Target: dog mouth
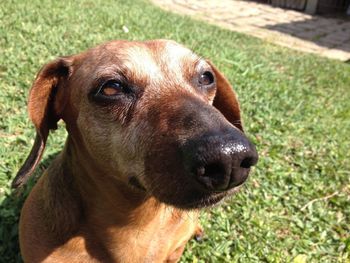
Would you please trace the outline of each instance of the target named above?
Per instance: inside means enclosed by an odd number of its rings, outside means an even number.
[[[183,185],[179,188],[177,187],[170,189],[167,187],[149,187],[143,184],[137,177],[132,175],[128,178],[128,183],[132,188],[138,192],[147,196],[151,196],[155,197],[158,201],[177,208],[186,210],[201,209],[217,206],[229,197],[238,192],[242,185],[242,184],[237,185],[233,188],[222,191],[204,191],[199,189],[193,185]],[[163,189],[163,191],[154,191],[154,189]]]
[[[164,198],[164,196],[156,196],[157,199],[162,202],[174,207],[185,210],[203,209],[206,208],[215,207],[220,204],[229,197],[230,197],[239,190],[240,187],[236,187],[234,188],[223,192],[199,193],[195,191],[189,194],[184,193],[184,196],[177,196],[175,199],[174,196],[170,197],[170,196]]]
[[[198,194],[198,193],[191,196],[190,200],[185,199],[180,201],[180,199],[175,200],[164,200],[160,197],[156,197],[159,201],[163,202],[175,207],[182,209],[190,210],[191,209],[197,209],[215,206],[216,205],[220,203],[231,191],[226,191],[224,192],[216,192],[204,194]],[[147,188],[143,186],[139,180],[134,176],[129,177],[129,185],[133,187],[135,189],[141,192],[147,193]]]
[[[213,192],[207,195],[200,197],[189,202],[185,202],[180,205],[175,205],[180,208],[185,209],[197,209],[215,207],[219,205],[229,198],[233,196],[239,191],[242,186],[243,185],[240,185],[233,188],[223,192]]]

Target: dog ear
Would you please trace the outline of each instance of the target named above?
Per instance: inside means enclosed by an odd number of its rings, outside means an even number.
[[[39,72],[33,84],[29,94],[28,107],[29,115],[36,129],[36,136],[34,144],[29,155],[17,174],[12,184],[12,187],[17,188],[27,181],[29,177],[34,171],[42,156],[50,129],[56,129],[60,116],[65,106],[64,91],[64,84],[71,73],[72,58],[68,57],[62,57],[64,58],[59,58],[45,65]]]
[[[243,131],[243,127],[240,114],[240,109],[239,105],[238,100],[234,91],[230,84],[223,74],[209,61],[208,62],[212,68],[214,72],[216,77],[217,89],[215,97],[214,96],[213,106],[219,110],[225,117],[229,122],[242,131]]]

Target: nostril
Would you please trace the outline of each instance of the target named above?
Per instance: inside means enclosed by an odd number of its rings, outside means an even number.
[[[217,163],[212,163],[205,166],[205,171],[204,176],[213,177],[215,177],[215,175],[219,176],[225,174],[225,170],[223,166],[221,164]]]
[[[206,171],[205,168],[206,167],[201,166],[199,168],[198,166],[195,170],[195,174],[200,177],[200,176],[204,176]]]
[[[215,190],[214,189],[218,190],[226,188],[229,182],[229,177],[226,172],[225,166],[222,163],[218,162],[216,163],[211,163],[204,165],[199,166],[194,169],[194,172],[197,177],[197,180],[203,184],[204,184],[207,188]]]
[[[249,168],[254,165],[255,165],[257,161],[256,158],[252,157],[247,157],[245,158],[244,158],[240,165],[240,167],[245,168]]]
[[[218,163],[213,163],[197,167],[195,171],[196,175],[202,177],[214,177],[219,176],[223,174],[225,174],[225,169],[222,164]]]

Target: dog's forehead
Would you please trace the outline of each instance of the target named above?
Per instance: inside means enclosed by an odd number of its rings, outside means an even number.
[[[139,79],[160,80],[167,76],[171,75],[181,80],[185,71],[186,73],[200,63],[206,63],[200,59],[200,57],[190,50],[173,41],[157,40],[158,41],[136,42],[112,42],[93,50],[92,55],[89,59],[91,64],[91,60],[95,60],[97,63],[93,69],[92,75],[96,78],[100,77],[101,75],[112,74],[115,72],[121,71],[124,75],[133,79]]]
[[[156,42],[159,46],[155,48],[150,47],[154,52],[154,56],[158,60],[170,66],[169,67],[173,66],[172,65],[176,67],[177,66],[187,62],[187,63],[191,63],[195,62],[199,60],[199,57],[193,52],[189,49],[175,42],[171,41],[159,41],[161,42]]]

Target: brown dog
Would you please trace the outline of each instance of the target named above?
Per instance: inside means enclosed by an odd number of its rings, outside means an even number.
[[[144,42],[113,41],[96,47],[78,55],[59,58],[43,67],[32,86],[29,99],[29,113],[37,132],[35,143],[30,154],[13,183],[14,188],[24,183],[40,161],[50,129],[55,129],[60,118],[65,121],[68,136],[65,147],[41,177],[29,195],[22,210],[20,225],[20,243],[22,256],[26,263],[37,262],[178,262],[188,240],[198,231],[197,209],[217,203],[246,180],[251,166],[257,162],[257,154],[254,147],[243,134],[238,102],[228,82],[212,64],[173,41],[157,40]]]

